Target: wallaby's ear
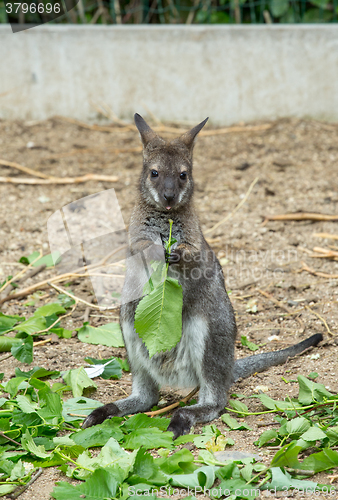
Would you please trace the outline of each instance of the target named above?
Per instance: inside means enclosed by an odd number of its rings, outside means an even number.
[[[192,150],[194,145],[195,139],[197,135],[205,125],[209,118],[207,117],[206,119],[196,126],[189,131],[182,135],[179,139],[182,142],[187,146],[189,150]]]
[[[142,142],[144,147],[146,147],[149,142],[155,138],[158,137],[156,133],[152,130],[142,117],[137,113],[135,113],[134,118],[135,124],[140,134]]]

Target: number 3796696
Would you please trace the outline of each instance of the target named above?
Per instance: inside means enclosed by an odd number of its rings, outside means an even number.
[[[61,3],[45,3],[47,4],[41,3],[19,3],[6,3],[6,11],[8,14],[21,12],[26,13],[30,12],[31,13],[38,13],[42,14],[45,13],[49,14],[53,13],[57,14],[61,12]]]

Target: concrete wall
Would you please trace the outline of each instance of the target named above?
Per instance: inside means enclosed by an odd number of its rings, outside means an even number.
[[[9,25],[0,25],[0,117],[11,119],[41,119],[58,114],[85,120],[95,117],[96,112],[93,103],[105,102],[119,117],[131,117],[135,111],[146,114],[148,109],[161,119],[198,121],[209,115],[213,123],[225,124],[286,116],[310,116],[338,121],[338,25],[277,25],[227,26],[222,25],[202,26],[104,26],[46,25],[13,34]]]

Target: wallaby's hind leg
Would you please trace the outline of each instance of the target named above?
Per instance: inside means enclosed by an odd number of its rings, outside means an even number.
[[[174,434],[173,438],[174,440],[181,435],[188,434],[192,426],[196,423],[204,423],[209,422],[219,417],[223,413],[227,400],[227,391],[225,386],[222,391],[216,390],[213,386],[211,390],[206,386],[200,388],[199,402],[196,404],[191,406],[178,409],[173,416],[167,430],[173,432]]]
[[[158,402],[159,396],[158,386],[146,371],[139,370],[133,374],[132,394],[128,397],[95,409],[86,419],[83,424],[82,428],[85,428],[102,423],[106,419],[115,416],[122,416],[133,413],[147,411]]]

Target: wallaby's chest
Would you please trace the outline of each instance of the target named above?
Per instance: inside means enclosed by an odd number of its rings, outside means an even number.
[[[163,244],[169,240],[169,224],[168,217],[163,217],[148,215],[145,220],[144,225],[145,229],[148,233],[151,232],[154,238],[154,240],[160,237]],[[176,240],[178,244],[185,241],[185,226],[182,222],[179,217],[173,217],[172,238]]]

